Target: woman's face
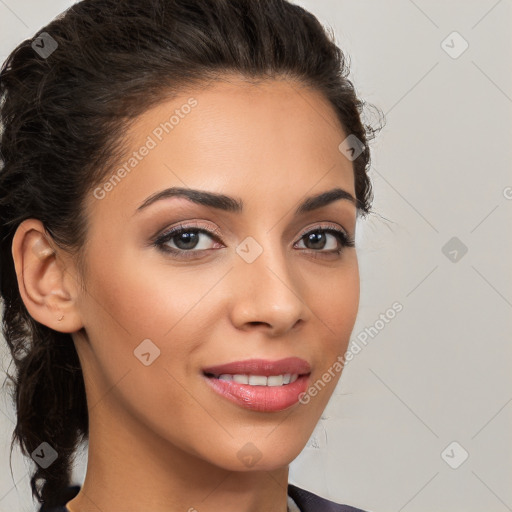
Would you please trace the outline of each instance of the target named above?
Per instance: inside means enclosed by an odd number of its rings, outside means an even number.
[[[131,150],[87,199],[89,230],[85,253],[85,289],[75,302],[85,329],[73,335],[84,371],[90,412],[91,435],[130,431],[156,436],[171,448],[229,470],[274,469],[289,464],[305,446],[340,377],[340,366],[356,317],[359,300],[359,275],[355,248],[343,245],[344,235],[355,237],[356,207],[348,195],[355,196],[352,162],[337,148],[346,137],[329,103],[318,93],[289,82],[273,80],[256,85],[234,80],[187,92],[144,113],[129,130]],[[308,202],[309,198],[336,189],[345,191],[330,201]],[[174,187],[195,194],[196,201],[177,195],[157,195]],[[166,238],[161,236],[181,224],[187,229]],[[299,395],[319,381],[315,390],[299,402]],[[200,199],[205,192],[224,199]]]

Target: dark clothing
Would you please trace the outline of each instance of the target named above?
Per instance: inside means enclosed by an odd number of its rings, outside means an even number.
[[[288,488],[288,494],[295,502],[301,512],[364,512],[366,511],[346,505],[341,505],[325,499],[293,485],[289,483]],[[80,489],[80,485],[74,485],[68,487],[61,497],[61,505],[57,507],[48,508],[43,505],[38,512],[70,512],[66,509],[65,504],[76,496]]]
[[[295,501],[301,512],[365,512],[364,510],[350,506],[338,504],[320,497],[306,490],[296,487],[289,483],[288,488],[288,495]]]

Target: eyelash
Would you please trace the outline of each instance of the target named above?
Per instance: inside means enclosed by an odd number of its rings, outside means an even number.
[[[220,243],[220,234],[218,230],[212,230],[194,225],[184,225],[180,224],[165,232],[156,238],[156,240],[151,244],[164,253],[169,253],[178,258],[185,259],[191,259],[196,257],[195,254],[206,250],[198,249],[185,250],[172,248],[165,244],[171,240],[181,234],[190,232],[206,234]],[[306,232],[299,238],[298,243],[309,235],[315,233],[326,233],[331,234],[336,237],[340,244],[340,248],[335,250],[327,251],[309,249],[305,249],[314,253],[332,254],[340,255],[345,247],[355,247],[355,239],[345,232],[331,226],[322,225]],[[315,257],[319,257],[315,254]]]

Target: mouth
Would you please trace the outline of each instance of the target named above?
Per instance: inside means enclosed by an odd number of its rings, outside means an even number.
[[[298,375],[303,375],[311,372],[311,367],[309,363],[303,359],[296,357],[290,357],[274,361],[262,359],[252,359],[232,362],[214,366],[203,368],[204,373],[218,378],[224,375],[229,375],[234,376],[241,375],[265,377],[273,376]]]
[[[284,410],[298,403],[300,395],[307,389],[311,368],[308,362],[299,358],[292,357],[276,361],[270,361],[259,359],[241,361],[210,367],[203,369],[203,376],[210,388],[219,395],[233,403],[244,408],[261,412],[274,412]]]
[[[252,386],[259,386],[276,387],[290,384],[294,382],[299,378],[299,374],[286,374],[265,376],[261,375],[243,374],[223,374],[217,375],[209,373],[205,373],[205,377]]]

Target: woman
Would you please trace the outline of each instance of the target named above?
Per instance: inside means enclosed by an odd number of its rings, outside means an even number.
[[[368,142],[377,132],[360,121],[364,103],[357,98],[342,54],[314,16],[284,0],[86,0],[76,4],[13,51],[4,64],[0,75],[3,167],[0,174],[1,248],[1,292],[4,302],[4,334],[16,365],[14,402],[18,414],[13,438],[36,464],[30,486],[43,511],[87,512],[172,511],[356,511],[360,509],[336,504],[288,484],[288,465],[303,449],[338,382],[359,302],[359,274],[354,243],[356,219],[371,210]],[[69,485],[73,458],[82,441],[88,441],[88,467],[82,487]]]

